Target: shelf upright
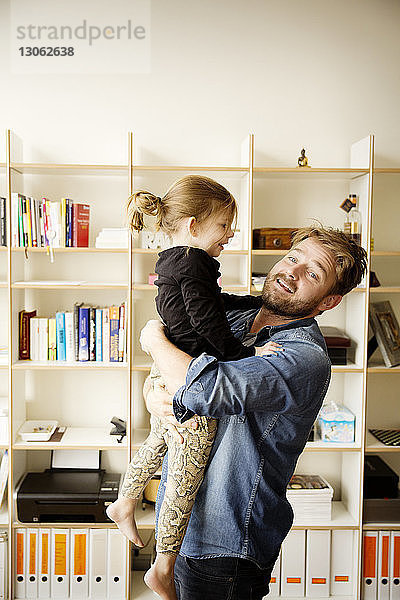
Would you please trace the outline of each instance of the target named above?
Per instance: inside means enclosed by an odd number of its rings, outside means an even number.
[[[362,566],[363,518],[363,487],[365,443],[367,375],[368,321],[370,278],[372,207],[373,181],[374,170],[374,136],[370,135],[351,146],[351,168],[368,168],[367,174],[355,178],[352,183],[352,191],[366,197],[366,203],[361,207],[363,228],[362,237],[362,244],[366,248],[368,265],[365,279],[364,314],[363,358],[361,429],[360,476],[358,484],[359,488],[359,539],[357,560],[356,597],[360,597],[361,589]]]
[[[247,294],[251,294],[252,280],[252,233],[253,211],[253,197],[254,153],[254,134],[250,133],[247,138],[242,144],[242,159],[241,157],[242,166],[248,168],[247,179],[247,191],[246,195],[248,204],[247,209],[247,279],[246,284],[247,290]]]
[[[8,305],[8,411],[9,417],[8,440],[9,467],[8,482],[8,594],[10,600],[13,598],[13,590],[14,538],[12,525],[13,523],[13,429],[13,372],[12,368],[13,354],[13,345],[12,324],[13,320],[12,303],[12,258],[11,243],[12,239],[11,232],[11,201],[12,183],[11,162],[12,140],[12,134],[11,130],[7,129],[6,134],[6,167],[7,189],[7,221],[8,225],[7,232],[7,283]]]
[[[129,234],[128,249],[128,278],[129,282],[128,287],[127,320],[127,346],[128,350],[127,363],[128,389],[127,400],[128,404],[127,409],[127,465],[130,461],[133,453],[133,416],[132,412],[133,402],[132,370],[134,355],[134,336],[132,335],[133,325],[133,305],[132,301],[133,285],[133,267],[134,269],[132,236]],[[133,147],[134,141],[134,137],[133,132],[128,132],[128,195],[131,196],[134,190]],[[132,592],[130,560],[130,541],[126,540],[127,549],[126,556],[126,599],[131,600]]]

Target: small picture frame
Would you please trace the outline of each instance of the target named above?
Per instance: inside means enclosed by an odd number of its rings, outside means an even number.
[[[390,301],[384,301],[370,304],[370,324],[375,335],[385,363],[386,367],[393,367],[400,364],[400,328],[392,307]]]

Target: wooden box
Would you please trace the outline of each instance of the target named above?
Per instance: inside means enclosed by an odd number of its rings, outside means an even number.
[[[290,249],[292,238],[297,229],[293,228],[269,228],[259,228],[253,230],[253,249]]]

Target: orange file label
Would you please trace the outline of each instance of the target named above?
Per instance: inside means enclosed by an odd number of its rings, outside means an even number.
[[[47,534],[42,534],[42,546],[41,567],[41,574],[48,574],[49,572],[48,550],[49,544],[49,534],[45,533]]]
[[[276,577],[271,577],[270,582],[271,583],[276,583]]]
[[[312,584],[326,584],[326,578],[312,578]]]
[[[29,537],[29,574],[31,575],[35,575],[36,573],[36,535],[35,533],[31,533]]]
[[[78,534],[75,536],[74,557],[74,575],[86,575],[86,534]]]
[[[55,552],[54,575],[66,575],[66,534],[55,534]]]
[[[335,576],[334,580],[336,581],[334,582],[347,582],[349,581],[349,577],[347,576]]]
[[[301,583],[301,578],[297,577],[299,578],[288,578],[287,577],[286,582],[290,584],[292,583],[296,583],[297,584]]]
[[[385,535],[382,539],[382,553],[381,572],[381,576],[384,577],[388,577],[389,575],[389,535]]]
[[[376,578],[376,551],[377,539],[373,537],[364,536],[364,560],[363,577],[368,578]]]
[[[17,564],[16,566],[17,574],[24,574],[24,535],[21,533],[17,533]]]
[[[393,571],[393,577],[399,578],[400,576],[400,536],[396,536],[394,539],[394,550]]]

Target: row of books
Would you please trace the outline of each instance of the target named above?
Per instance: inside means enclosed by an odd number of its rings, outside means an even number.
[[[89,247],[89,231],[90,209],[89,204],[83,204],[64,198],[60,201],[51,201],[45,198],[39,200],[19,193],[11,193],[11,247],[51,247],[55,248],[70,247]],[[4,228],[2,224],[1,230],[6,232],[6,214],[4,209]],[[6,245],[6,237],[2,245]]]
[[[19,311],[19,360],[50,361],[61,361],[72,362],[76,361],[123,362],[126,356],[126,348],[127,302],[121,304],[103,308],[89,306],[82,303],[75,303],[73,311],[57,312],[54,318],[36,317],[36,310],[30,311]]]
[[[14,590],[16,599],[33,598],[78,598],[121,599],[126,597],[126,562],[127,548],[126,539],[118,530],[106,529],[22,528],[15,531],[15,567]]]

